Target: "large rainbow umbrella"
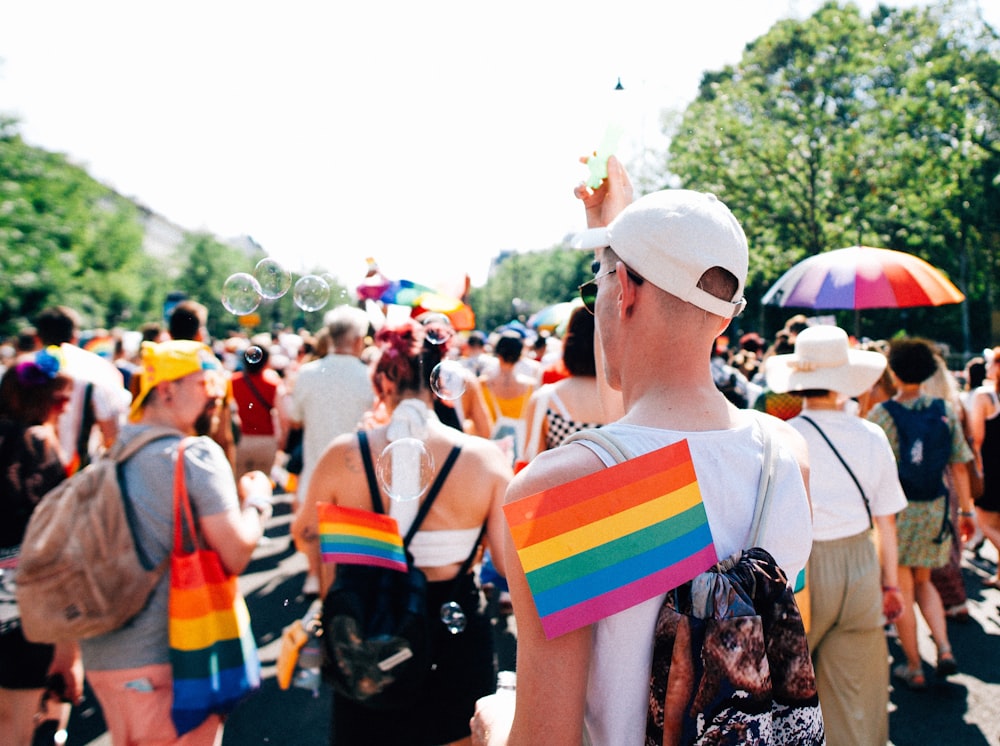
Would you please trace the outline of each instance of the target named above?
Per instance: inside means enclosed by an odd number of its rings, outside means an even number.
[[[761,299],[763,304],[784,307],[822,309],[863,309],[935,306],[962,302],[966,297],[941,271],[917,256],[901,251],[863,246],[854,246],[813,255],[797,263],[782,275]]]

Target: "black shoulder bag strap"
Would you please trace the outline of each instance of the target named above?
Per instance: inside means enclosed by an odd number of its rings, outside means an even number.
[[[459,455],[461,450],[460,446],[454,446],[448,456],[403,541],[404,549],[408,551],[409,544],[425,518]],[[374,512],[384,514],[385,512],[375,474],[366,431],[360,430],[358,434],[359,444],[373,505]],[[488,525],[484,522],[477,540],[474,544],[471,552],[456,575],[456,582],[469,572]]]
[[[846,470],[859,491],[864,502],[864,505],[869,518],[869,525],[871,529],[874,525],[870,506],[870,502],[855,475],[842,456],[828,437],[815,421],[805,415],[799,415],[801,419],[809,423],[820,435]]]
[[[96,422],[96,418],[92,401],[94,384],[87,381],[84,391],[84,396],[82,405],[80,429],[77,435],[76,450],[78,461],[78,470],[81,470],[90,463],[89,444],[92,429]]]

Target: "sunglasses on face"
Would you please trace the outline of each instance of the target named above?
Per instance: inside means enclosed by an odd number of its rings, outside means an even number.
[[[582,284],[578,287],[581,299],[586,309],[593,315],[594,312],[597,294],[597,281],[602,278],[616,273],[616,268],[597,275],[589,282]],[[641,285],[645,279],[634,273],[631,269],[626,268],[627,276],[637,285]]]

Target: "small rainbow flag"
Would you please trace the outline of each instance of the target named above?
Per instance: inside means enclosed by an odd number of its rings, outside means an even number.
[[[687,441],[680,442],[504,506],[511,534],[548,640],[631,607],[686,582],[718,561]]]
[[[318,505],[320,542],[323,561],[349,564],[374,565],[407,572],[408,568],[405,552],[396,520],[389,515],[324,503]]]

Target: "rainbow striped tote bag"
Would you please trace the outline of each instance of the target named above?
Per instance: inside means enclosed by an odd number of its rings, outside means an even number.
[[[217,553],[199,544],[184,477],[184,442],[178,450],[174,487],[174,547],[172,552],[169,603],[169,638],[173,683],[172,719],[179,736],[198,727],[211,714],[229,714],[248,694],[260,688],[261,676],[260,663],[245,601],[239,592],[236,577],[226,572]],[[193,548],[190,552],[185,549],[185,537]]]

